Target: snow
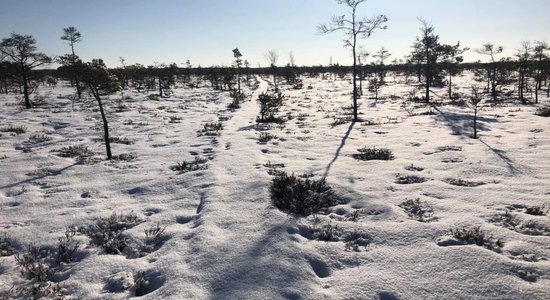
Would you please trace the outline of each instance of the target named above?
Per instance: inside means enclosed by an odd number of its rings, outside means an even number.
[[[100,116],[92,101],[77,104],[73,112],[69,98],[74,92],[70,86],[42,87],[39,93],[45,97],[48,106],[24,111],[14,105],[19,95],[1,95],[0,127],[25,126],[26,133],[0,132],[0,232],[18,241],[20,252],[29,243],[54,249],[67,226],[86,227],[100,217],[133,212],[144,221],[123,232],[136,245],[145,238],[144,230],[156,224],[166,227],[162,247],[140,256],[127,251],[118,255],[107,254],[81,233],[76,238],[83,243],[76,261],[57,267],[55,279],[72,299],[125,299],[135,296],[137,272],[145,272],[152,290],[142,297],[146,299],[430,299],[453,298],[482,299],[548,299],[550,292],[550,216],[525,215],[523,206],[550,205],[550,125],[548,119],[534,115],[536,108],[550,101],[544,97],[539,105],[522,105],[515,101],[496,107],[485,107],[480,114],[480,139],[471,139],[471,109],[449,105],[419,106],[412,117],[401,106],[411,87],[395,82],[382,89],[383,99],[360,99],[362,122],[332,126],[335,117],[342,116],[342,107],[351,105],[349,80],[304,77],[304,90],[282,86],[287,99],[279,115],[293,117],[283,125],[256,123],[258,94],[267,89],[270,78],[259,78],[261,85],[238,110],[228,111],[229,93],[206,88],[175,88],[171,96],[152,101],[146,96],[152,92],[125,91],[124,110],[117,110],[119,95],[112,95],[107,108],[112,137],[129,138],[134,144],[112,144],[113,155],[133,153],[138,157],[130,161],[106,161]],[[268,164],[284,164],[278,170],[326,179],[345,203],[305,218],[278,211],[270,202]],[[449,229],[477,226],[505,244],[499,251],[453,242]],[[19,274],[14,255],[0,257],[0,295],[15,286],[29,284]],[[409,217],[398,204],[417,197],[431,205],[434,213],[432,222],[420,222]],[[388,161],[358,161],[351,156],[364,146],[391,149],[396,159]],[[508,211],[524,224],[532,220],[543,226],[534,232],[510,229],[489,220]],[[56,150],[74,145],[86,145],[95,155],[84,164],[73,158],[58,156]],[[182,160],[192,161],[195,156],[208,158],[207,169],[180,174],[169,168]],[[314,231],[328,224],[338,227],[339,240],[326,242],[315,239]],[[198,135],[204,124],[222,120],[223,126],[219,136]],[[426,183],[396,184],[397,174],[427,177]],[[475,188],[448,184],[449,178],[485,183]],[[344,244],[359,237],[370,243],[354,252]],[[265,130],[277,137],[264,144],[258,143],[258,135]],[[470,75],[454,80],[466,94]],[[37,144],[27,141],[35,133],[52,139]],[[404,169],[411,164],[425,169],[417,172]],[[356,212],[358,221],[349,220]]]

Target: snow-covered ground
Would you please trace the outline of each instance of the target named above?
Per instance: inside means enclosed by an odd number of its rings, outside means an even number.
[[[133,154],[132,159],[105,161],[101,119],[93,101],[71,108],[72,87],[40,88],[48,106],[29,110],[18,109],[16,95],[1,95],[0,129],[23,126],[26,133],[0,132],[0,239],[11,240],[21,254],[31,243],[52,252],[41,260],[56,268],[51,280],[63,288],[69,299],[123,299],[135,296],[142,277],[146,299],[548,299],[550,295],[550,216],[526,214],[528,208],[550,204],[550,121],[533,113],[550,99],[544,97],[539,105],[523,105],[513,101],[497,107],[486,107],[480,113],[480,139],[471,139],[471,108],[448,105],[428,106],[414,102],[403,105],[413,87],[393,83],[383,88],[381,99],[360,98],[361,123],[333,125],[351,103],[349,80],[304,77],[304,90],[283,86],[286,101],[279,114],[289,119],[285,124],[256,124],[258,94],[268,88],[268,79],[261,79],[258,90],[246,90],[251,98],[235,111],[228,110],[229,93],[203,89],[174,88],[172,96],[151,101],[147,94],[128,90],[122,107],[113,100],[107,109],[112,136],[127,142],[112,144],[113,155]],[[280,212],[270,201],[269,186],[278,170],[316,179],[324,178],[344,203],[304,218]],[[102,218],[115,214],[139,216],[140,222],[123,232],[128,245],[120,254],[108,254],[83,232]],[[0,256],[0,297],[11,297],[31,282],[22,277],[14,255]],[[72,262],[55,264],[58,241],[68,227],[76,230],[80,247]],[[451,230],[478,227],[485,235],[486,247],[463,243],[451,236]],[[363,161],[351,157],[362,147],[389,148],[396,159]],[[434,213],[422,222],[408,215],[401,203],[417,199]],[[58,155],[60,148],[85,145],[94,155],[83,160]],[[177,163],[206,157],[202,170],[180,173],[171,169]],[[158,225],[165,230],[156,246],[145,249],[146,230]],[[218,135],[200,133],[206,124],[221,122],[223,126]],[[331,241],[320,240],[319,232],[334,229]],[[468,93],[468,76],[454,80]],[[258,137],[266,132],[275,137],[261,144]],[[425,182],[405,184],[400,181],[417,178]]]

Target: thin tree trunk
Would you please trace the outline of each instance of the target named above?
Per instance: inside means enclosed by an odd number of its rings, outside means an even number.
[[[449,99],[452,99],[452,75],[450,69],[449,72],[449,86],[448,91]]]
[[[28,83],[27,75],[25,71],[24,70],[22,74],[23,80],[23,89],[25,105],[26,108],[29,109],[32,107],[31,102],[29,98]]]
[[[103,107],[101,99],[99,92],[90,87],[91,90],[98,103],[103,123],[104,133],[104,139],[106,147],[107,159],[112,159],[111,146],[110,148],[109,130],[108,123]]]
[[[352,50],[353,58],[353,65],[352,69],[353,85],[353,122],[357,122],[358,120],[358,110],[357,97],[358,99],[357,90],[357,84],[356,80],[357,74],[357,66],[356,45],[356,41],[357,37],[354,33],[353,40]],[[355,14],[354,16],[354,28],[355,26]]]
[[[477,109],[475,109],[474,112],[474,122],[473,124],[474,134],[473,138],[476,139],[477,139]]]

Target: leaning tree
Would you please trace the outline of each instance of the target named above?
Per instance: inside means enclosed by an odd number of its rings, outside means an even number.
[[[353,122],[358,121],[358,107],[357,103],[358,95],[357,89],[358,57],[357,49],[358,39],[365,39],[371,36],[376,29],[384,29],[388,28],[385,24],[388,20],[385,15],[380,15],[370,18],[364,17],[360,19],[357,15],[357,7],[367,0],[337,0],[338,3],[346,5],[350,10],[350,16],[343,15],[339,16],[333,16],[329,24],[322,24],[318,25],[317,29],[320,34],[326,34],[341,31],[348,37],[344,41],[344,47],[351,47],[353,59],[352,74],[353,80]]]
[[[108,121],[106,117],[104,106],[101,97],[114,93],[119,90],[118,80],[114,75],[110,73],[102,59],[95,59],[84,64],[82,70],[82,82],[96,100],[101,114],[104,131],[104,140],[106,147],[107,158],[112,159],[109,135],[109,130]]]
[[[12,33],[9,38],[4,38],[0,44],[0,51],[5,57],[6,61],[13,63],[16,67],[15,70],[15,74],[23,88],[25,107],[28,109],[32,107],[32,103],[30,100],[29,96],[33,91],[31,84],[32,70],[40,66],[51,63],[52,59],[44,53],[37,52],[36,41],[31,35],[23,35]]]

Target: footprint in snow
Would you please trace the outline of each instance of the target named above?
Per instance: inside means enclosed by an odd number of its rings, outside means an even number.
[[[320,278],[325,278],[331,275],[328,267],[323,261],[313,258],[309,258],[309,262],[315,274]]]

